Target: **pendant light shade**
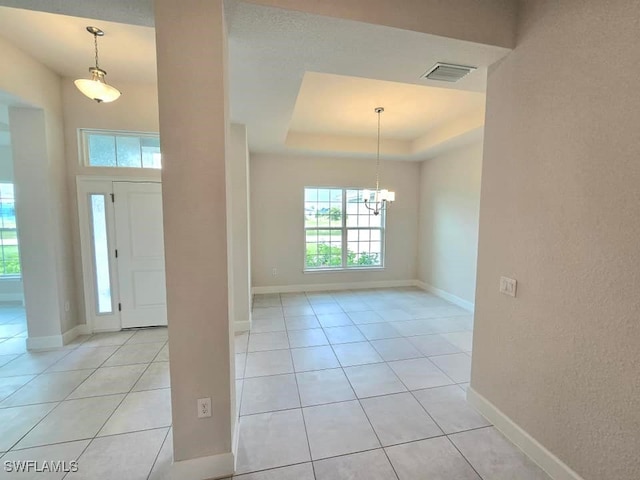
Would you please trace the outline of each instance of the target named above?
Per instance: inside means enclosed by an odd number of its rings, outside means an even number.
[[[78,79],[73,82],[79,90],[86,96],[99,103],[106,103],[114,101],[120,97],[121,92],[112,86],[107,84],[105,78],[107,72],[99,67],[98,55],[97,37],[105,35],[103,31],[96,27],[88,26],[86,30],[94,36],[95,62],[95,67],[90,67],[88,71],[92,74],[90,79]]]

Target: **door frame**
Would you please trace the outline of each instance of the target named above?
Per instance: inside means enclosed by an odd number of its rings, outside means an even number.
[[[115,233],[115,209],[112,201],[106,201],[105,210],[107,222],[107,241],[110,254],[109,269],[111,285],[112,312],[107,314],[98,314],[96,308],[97,300],[95,278],[95,269],[93,251],[93,234],[90,222],[89,194],[100,194],[110,198],[113,193],[113,182],[145,183],[161,183],[159,176],[127,176],[119,175],[109,176],[77,175],[76,182],[81,257],[82,279],[85,313],[85,322],[87,326],[88,333],[118,331],[122,329],[120,314],[117,307],[119,298],[118,272],[115,257],[116,238]]]

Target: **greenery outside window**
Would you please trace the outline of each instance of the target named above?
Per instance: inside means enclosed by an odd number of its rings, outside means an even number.
[[[108,131],[80,129],[80,139],[85,165],[92,167],[123,168],[140,168],[161,169],[161,162],[160,142],[158,134],[139,133],[120,131]]]
[[[16,224],[15,205],[14,186],[12,183],[0,183],[0,277],[19,277],[21,274],[21,269],[17,231]]]
[[[385,213],[375,217],[365,206],[362,193],[364,189],[306,187],[304,193],[305,259],[305,271],[341,269],[380,268],[384,267],[384,247]]]

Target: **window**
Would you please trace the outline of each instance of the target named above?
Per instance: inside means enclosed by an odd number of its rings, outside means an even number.
[[[21,272],[17,232],[16,223],[15,208],[14,185],[10,183],[0,183],[0,276],[19,276]]]
[[[305,192],[304,205],[305,227],[305,270],[315,270],[384,267],[384,236],[385,212],[376,217],[365,207],[361,189],[324,188],[306,187]]]
[[[157,134],[147,134],[124,132],[115,132],[86,130],[80,129],[80,136],[81,146],[84,153],[84,164],[91,167],[126,168],[144,168],[161,169],[161,157],[159,137]]]
[[[109,254],[107,228],[106,208],[106,196],[103,194],[90,194],[91,221],[95,274],[96,289],[97,295],[97,314],[104,314],[112,313],[111,283],[109,265]]]

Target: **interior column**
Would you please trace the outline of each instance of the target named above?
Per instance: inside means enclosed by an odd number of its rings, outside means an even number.
[[[165,250],[174,451],[173,478],[217,478],[232,473],[235,423],[234,381],[228,299],[227,242],[225,163],[228,130],[226,66],[227,44],[222,0],[155,0],[155,13],[160,131],[163,165],[162,170]],[[212,416],[198,419],[197,399],[211,398]]]

